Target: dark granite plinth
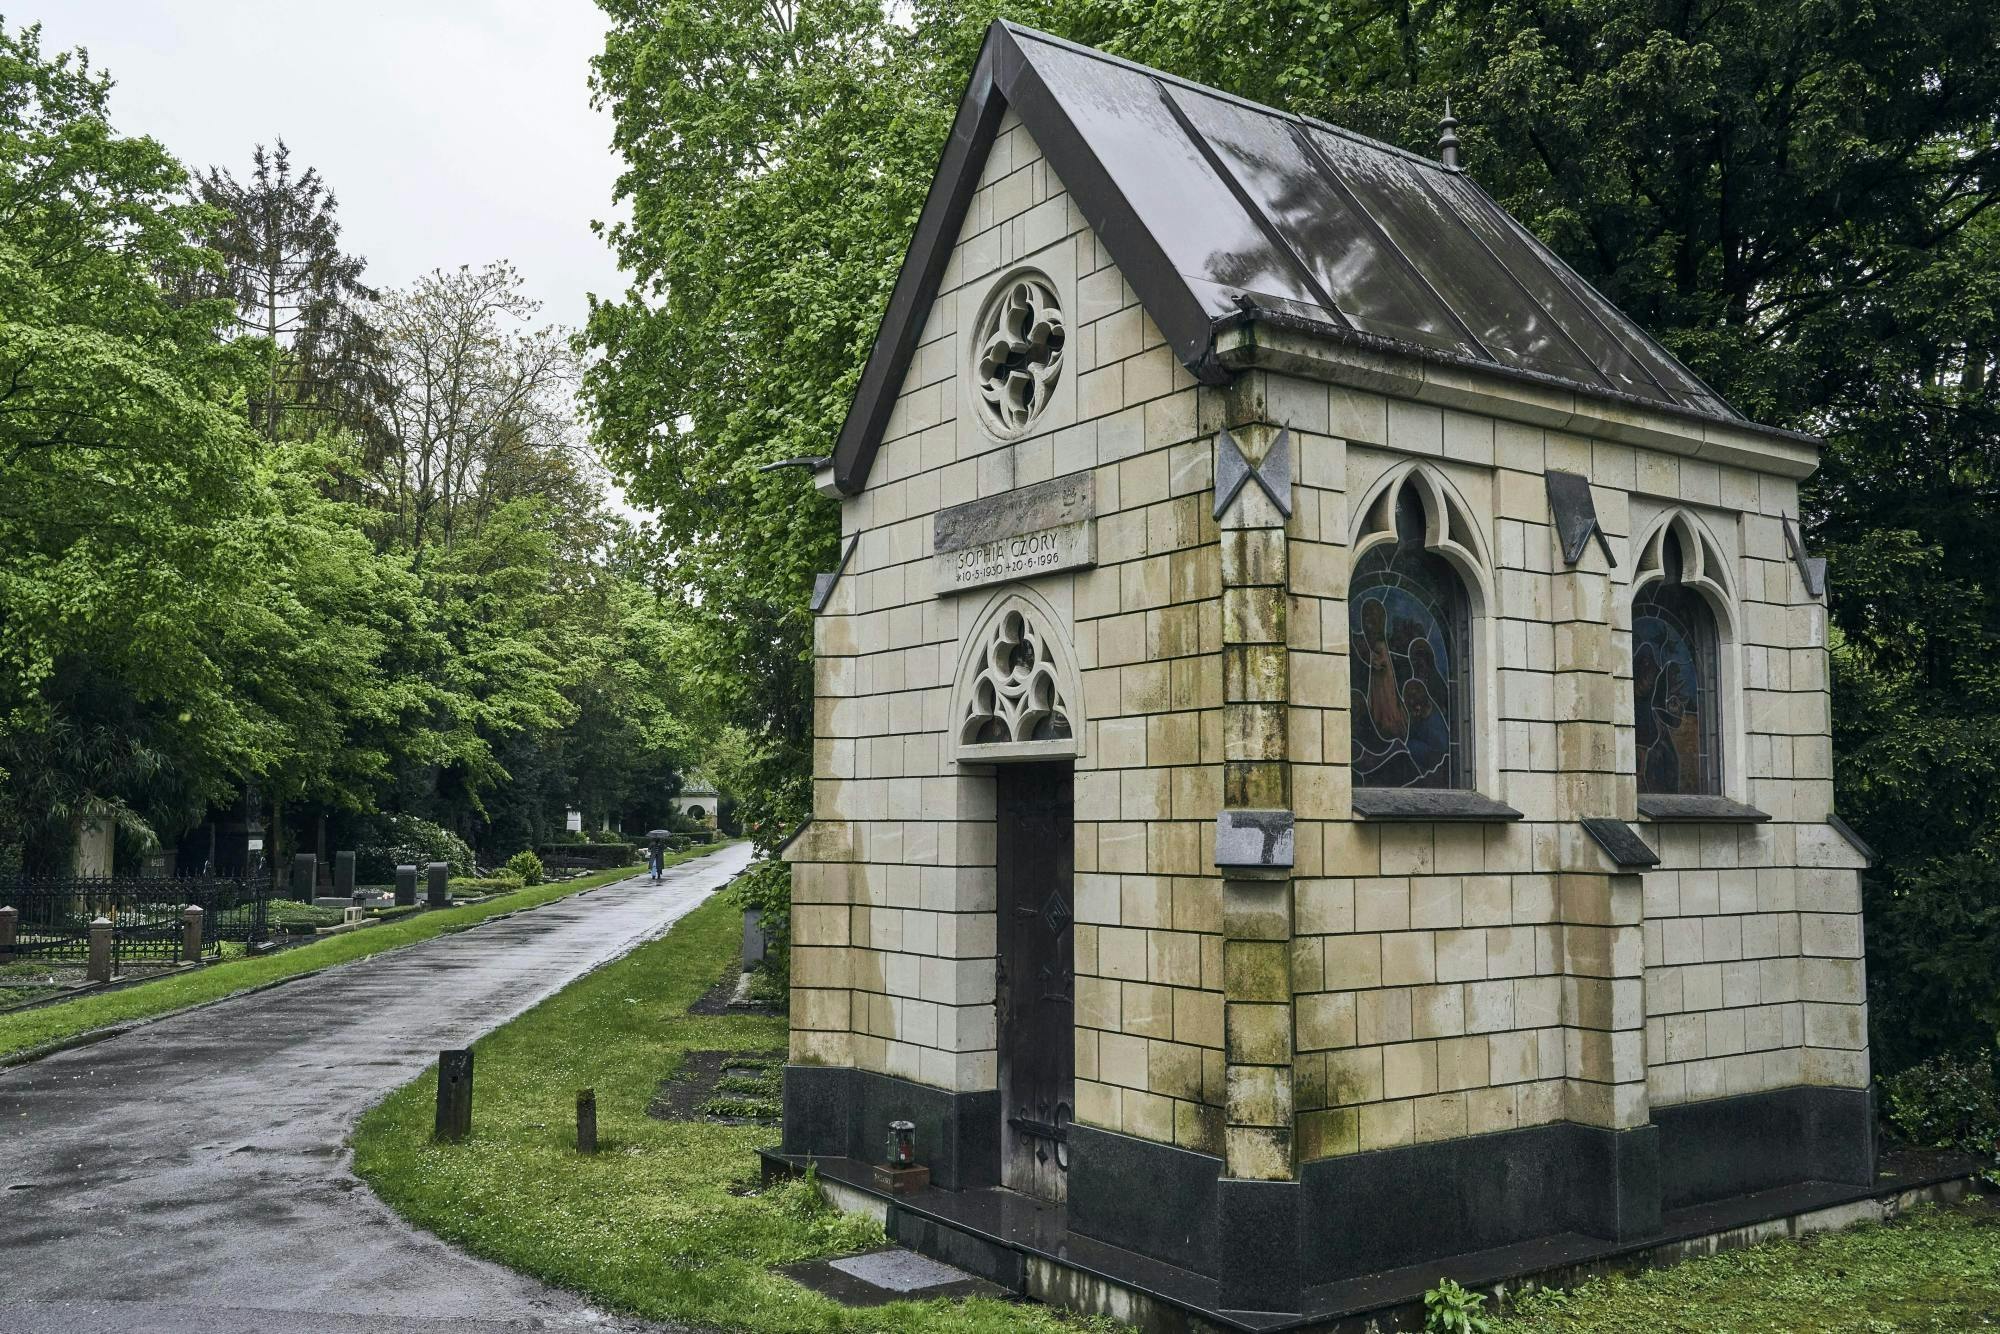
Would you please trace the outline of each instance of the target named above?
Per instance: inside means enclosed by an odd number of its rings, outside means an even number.
[[[1875,1178],[1874,1119],[1870,1092],[1863,1090],[1799,1087],[1653,1109],[1653,1120],[1659,1132],[1662,1205],[1671,1210],[1804,1180],[1864,1185]]]
[[[1291,1181],[1259,1181],[1225,1178],[1217,1183],[1217,1240],[1216,1255],[1217,1301],[1223,1309],[1272,1312],[1301,1312],[1305,1285],[1302,1251],[1302,1207],[1306,1194],[1299,1183]]]
[[[1071,1125],[1069,1132],[1070,1158],[1068,1223],[1077,1231],[1183,1268],[1212,1273],[1217,1233],[1216,1190],[1224,1166],[1220,1158],[1082,1125]]]
[[[917,1160],[930,1168],[935,1186],[957,1190],[998,1184],[1000,1131],[998,1092],[956,1093],[853,1068],[787,1065],[784,1076],[784,1152],[851,1158],[871,1163],[882,1160],[890,1121],[909,1120],[915,1124]]]

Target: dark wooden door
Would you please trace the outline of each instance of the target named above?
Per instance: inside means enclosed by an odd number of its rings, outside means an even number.
[[[1065,1200],[1068,1159],[1067,1135],[1074,1108],[1073,839],[1073,778],[1069,764],[1002,765],[997,766],[996,847],[999,932],[998,1001],[999,1082],[1002,1094],[1002,1180],[1005,1185],[1043,1199]]]

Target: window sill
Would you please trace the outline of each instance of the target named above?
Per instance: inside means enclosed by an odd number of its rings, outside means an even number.
[[[1749,823],[1768,822],[1771,816],[1749,805],[1720,796],[1694,795],[1640,794],[1638,798],[1638,812],[1647,819],[1656,822],[1702,822]]]
[[[1352,810],[1356,818],[1374,821],[1429,821],[1504,822],[1522,820],[1522,813],[1509,806],[1473,791],[1460,789],[1376,788],[1355,788],[1352,793]]]

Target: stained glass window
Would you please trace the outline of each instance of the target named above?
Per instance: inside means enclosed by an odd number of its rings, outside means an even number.
[[[1405,486],[1395,509],[1395,541],[1373,547],[1354,565],[1349,590],[1353,783],[1365,787],[1469,788],[1473,785],[1468,659],[1469,603],[1463,584],[1448,562],[1425,547],[1423,506],[1413,487]]]
[[[1669,530],[1662,548],[1663,576],[1643,586],[1633,599],[1633,678],[1638,787],[1641,792],[1663,794],[1715,794],[1720,792],[1720,759],[1717,722],[1717,633],[1714,615],[1699,593],[1682,583],[1682,553],[1677,536]]]

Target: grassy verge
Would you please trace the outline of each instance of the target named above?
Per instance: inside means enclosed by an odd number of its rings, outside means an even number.
[[[782,1017],[689,1015],[686,1008],[724,973],[740,943],[740,919],[734,904],[710,901],[661,939],[586,977],[478,1043],[473,1137],[461,1146],[431,1145],[435,1073],[397,1091],[363,1118],[353,1138],[356,1171],[409,1220],[476,1253],[613,1307],[657,1319],[758,1331],[1052,1331],[1069,1323],[1044,1308],[985,1300],[963,1303],[901,1303],[851,1311],[766,1271],[768,1266],[883,1244],[878,1224],[832,1213],[802,1181],[758,1191],[755,1148],[776,1136],[771,1126],[658,1121],[644,1112],[660,1084],[692,1050],[756,1051],[783,1047],[787,1034]],[[601,1152],[586,1158],[573,1151],[574,1093],[585,1086],[596,1090]]]
[[[414,943],[470,926],[499,914],[536,906],[641,872],[641,867],[612,869],[575,880],[537,886],[464,907],[425,912],[261,957],[239,959],[132,987],[0,1017],[0,1058],[94,1030],[169,1013],[288,977]],[[709,848],[669,859],[669,865],[717,850]]]
[[[1568,1292],[1539,1292],[1520,1298],[1509,1318],[1496,1324],[1496,1334],[1783,1334],[1806,1330],[1829,1334],[1877,1334],[1884,1331],[1959,1331],[2000,1326],[2000,1208],[1976,1201],[1953,1209],[1921,1209],[1889,1225],[1871,1225],[1796,1241],[1782,1241],[1692,1261],[1666,1269],[1593,1281]]]

